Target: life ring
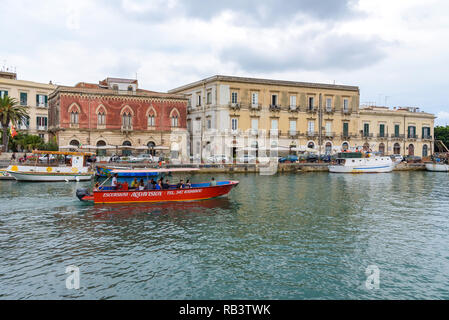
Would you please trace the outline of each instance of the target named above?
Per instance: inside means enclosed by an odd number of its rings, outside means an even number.
[[[74,167],[70,170],[74,173],[77,173],[78,171],[78,169]]]
[[[18,171],[18,167],[15,165],[11,167],[11,171],[15,171],[13,172]]]
[[[52,172],[52,168],[51,167],[47,167],[46,170],[48,172]]]

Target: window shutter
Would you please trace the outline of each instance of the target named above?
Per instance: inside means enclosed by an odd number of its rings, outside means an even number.
[[[48,96],[44,96],[45,98],[45,105],[47,105],[48,101]]]

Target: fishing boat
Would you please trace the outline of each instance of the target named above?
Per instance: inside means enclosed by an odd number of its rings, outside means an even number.
[[[449,172],[449,165],[444,163],[426,163],[425,166],[427,171],[438,172]]]
[[[344,153],[339,153],[336,160],[336,163],[329,166],[329,171],[333,173],[381,173],[392,172],[395,166],[395,164],[390,157],[386,156],[371,156],[363,157],[362,153],[358,152],[346,152]]]
[[[10,175],[7,171],[11,169],[12,167],[12,165],[8,166],[8,167],[4,169],[0,169],[0,180],[15,180],[13,176]]]
[[[78,188],[75,195],[82,201],[92,202],[96,204],[131,203],[165,202],[176,201],[191,201],[209,199],[227,195],[233,188],[237,186],[239,182],[230,180],[224,181],[218,181],[212,186],[210,182],[202,183],[194,183],[188,188],[177,189],[175,185],[170,185],[168,189],[157,190],[155,189],[148,189],[144,190],[130,189],[127,182],[121,183],[116,187],[108,186],[103,186],[108,179],[96,190],[91,192],[86,188]],[[154,169],[157,175],[172,172],[173,169]],[[178,168],[177,172],[184,171],[188,171],[199,170],[194,168]],[[112,170],[112,174],[118,173],[117,170]],[[131,175],[133,170],[128,170]]]
[[[7,168],[7,172],[14,178],[19,181],[39,182],[62,181],[87,181],[91,179],[94,174],[86,163],[86,158],[94,154],[83,152],[71,152],[49,151],[42,151],[36,150],[32,152],[36,157],[36,161],[34,165],[13,165]],[[58,155],[69,156],[71,157],[69,165],[46,166],[38,163],[39,159],[38,155]]]

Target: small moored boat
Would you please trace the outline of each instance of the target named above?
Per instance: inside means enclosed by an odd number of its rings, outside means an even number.
[[[425,164],[427,172],[428,171],[437,172],[449,172],[449,166],[448,164],[440,163],[427,163]]]
[[[92,155],[92,153],[74,152],[44,151],[36,150],[32,153],[36,155],[36,161],[35,165],[13,165],[8,168],[7,172],[18,181],[40,182],[61,181],[87,181],[91,179],[94,174],[86,164],[86,157]],[[56,166],[52,166],[38,165],[38,155],[43,155],[41,154],[71,156],[70,165]]]
[[[349,152],[347,153],[339,153],[336,160],[336,164],[329,166],[329,171],[333,173],[381,173],[392,172],[395,166],[395,164],[390,157],[386,156],[378,156],[362,157],[362,154],[359,152]]]

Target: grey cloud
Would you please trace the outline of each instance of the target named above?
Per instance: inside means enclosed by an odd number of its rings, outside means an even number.
[[[222,61],[234,63],[240,68],[245,71],[252,72],[266,72],[296,70],[315,70],[334,69],[353,70],[362,68],[377,63],[385,57],[384,48],[390,44],[376,37],[367,38],[349,35],[345,36],[337,35],[330,33],[314,39],[307,36],[295,37],[289,40],[285,46],[280,45],[275,49],[267,48],[255,48],[248,45],[244,45],[238,44],[229,46],[222,49],[219,54]]]

